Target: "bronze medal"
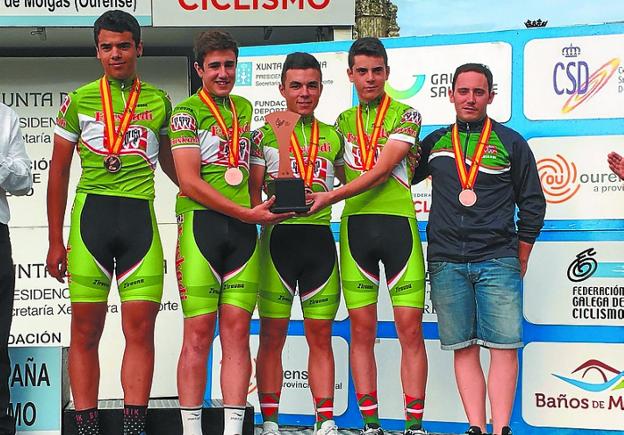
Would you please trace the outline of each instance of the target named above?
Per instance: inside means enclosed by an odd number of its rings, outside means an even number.
[[[474,205],[475,204],[477,200],[477,196],[473,189],[463,189],[460,193],[458,197],[461,204],[466,207],[470,207]]]
[[[228,185],[233,186],[239,186],[242,182],[244,177],[242,171],[237,167],[231,167],[226,170],[224,176],[225,180]]]
[[[106,156],[104,159],[104,166],[106,170],[110,173],[114,174],[120,171],[122,166],[121,159],[116,155],[111,154],[111,155]]]

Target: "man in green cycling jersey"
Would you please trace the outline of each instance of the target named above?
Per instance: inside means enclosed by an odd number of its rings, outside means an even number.
[[[311,213],[346,198],[341,224],[340,255],[342,288],[349,313],[351,328],[350,361],[358,402],[364,421],[364,434],[379,435],[383,433],[379,423],[377,397],[377,373],[374,352],[377,322],[377,302],[379,283],[379,262],[383,262],[394,313],[394,318],[401,350],[401,367],[400,372],[404,395],[405,411],[405,434],[414,435],[426,433],[422,428],[427,370],[427,362],[422,331],[422,320],[424,301],[424,263],[410,186],[410,181],[416,164],[421,117],[418,111],[389,97],[383,89],[390,73],[385,48],[377,38],[362,38],[354,42],[349,52],[349,79],[354,83],[360,104],[344,112],[337,118],[336,127],[345,139],[344,168],[347,184],[333,191],[314,193],[309,197],[315,201]]]
[[[176,259],[178,284],[184,317],[184,338],[177,371],[179,396],[184,435],[201,435],[201,410],[206,382],[206,365],[214,334],[216,321],[219,317],[219,336],[222,350],[221,379],[225,416],[224,435],[242,434],[243,418],[251,372],[249,341],[250,320],[255,307],[259,274],[259,261],[256,224],[272,224],[293,215],[289,214],[276,215],[270,212],[272,199],[251,209],[248,185],[249,172],[251,104],[244,98],[230,94],[235,82],[238,45],[228,33],[212,31],[199,34],[195,42],[195,69],[202,81],[202,89],[176,106],[172,115],[169,130],[173,155],[180,185],[176,208],[178,223],[178,243]]]
[[[330,208],[310,216],[295,217],[275,226],[264,228],[261,238],[261,266],[263,273],[260,281],[258,307],[261,319],[260,344],[257,359],[257,380],[264,435],[278,435],[278,410],[283,377],[282,352],[286,338],[292,303],[297,289],[303,310],[305,335],[309,346],[308,373],[316,414],[316,433],[320,435],[338,435],[333,418],[334,380],[334,361],[331,332],[333,322],[339,305],[340,287],[335,243],[330,227]],[[322,75],[320,63],[311,54],[299,52],[288,54],[283,65],[280,92],[286,101],[287,109],[301,116],[290,138],[290,165],[297,177],[303,179],[305,187],[312,191],[327,191],[333,189],[335,175],[343,180],[342,161],[343,143],[342,138],[333,127],[317,120],[314,114],[322,91]],[[252,204],[260,204],[262,187],[279,175],[279,145],[272,127],[267,124],[252,134],[251,181],[250,185]]]
[[[139,24],[129,13],[115,10],[104,13],[94,24],[96,51],[104,72],[103,77],[79,88],[68,95],[58,113],[47,196],[48,206],[49,246],[46,264],[51,275],[62,282],[66,273],[72,306],[69,375],[76,411],[75,418],[79,434],[99,434],[97,403],[100,372],[99,368],[98,347],[106,316],[108,292],[114,275],[120,293],[123,330],[126,342],[121,371],[121,380],[124,393],[123,435],[143,434],[154,365],[154,326],[163,287],[163,254],[153,209],[154,187],[153,174],[158,161],[171,179],[176,181],[166,132],[171,106],[166,93],[141,80],[137,74],[137,60],[143,49]],[[63,240],[63,223],[66,204],[71,161],[75,150],[80,157],[82,172],[72,210],[69,240],[66,249]]]

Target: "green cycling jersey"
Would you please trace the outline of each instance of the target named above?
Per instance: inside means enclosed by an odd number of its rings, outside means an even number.
[[[230,129],[227,133],[223,132],[214,116],[201,99],[197,93],[177,105],[173,111],[169,127],[169,135],[173,152],[183,148],[199,148],[201,155],[201,174],[202,178],[225,197],[242,206],[246,207],[250,206],[248,183],[250,150],[250,125],[252,113],[251,103],[243,97],[232,95],[224,98],[212,97],[223,118],[224,123]],[[239,124],[239,159],[238,166],[244,175],[241,183],[235,186],[229,185],[225,180],[225,173],[228,168],[229,160],[229,150],[228,139],[231,135],[232,117],[230,98],[235,107]],[[176,202],[176,213],[180,214],[193,210],[204,210],[208,208],[186,196],[181,191]]]
[[[346,199],[342,217],[361,214],[379,214],[415,217],[415,211],[411,191],[411,179],[415,169],[416,157],[421,121],[421,116],[419,112],[411,107],[392,99],[383,122],[374,158],[375,163],[384,145],[389,140],[396,140],[408,143],[410,147],[408,154],[393,170],[388,180],[384,183],[350,198]],[[359,177],[365,172],[361,155],[357,129],[357,105],[339,115],[335,125],[345,139],[344,162],[346,181],[349,182]],[[368,140],[370,141],[381,97],[369,103],[361,105],[363,126]]]
[[[82,172],[77,188],[77,192],[146,199],[154,199],[154,172],[158,159],[160,136],[166,135],[171,109],[171,104],[165,92],[145,82],[141,82],[141,89],[135,111],[124,138],[119,154],[122,169],[116,173],[107,172],[103,161],[109,154],[104,138],[104,114],[100,92],[100,78],[79,88],[67,96],[58,113],[54,133],[71,142],[77,143],[77,149],[81,162]],[[133,79],[122,81],[109,79],[116,129],[122,118],[132,87]]]

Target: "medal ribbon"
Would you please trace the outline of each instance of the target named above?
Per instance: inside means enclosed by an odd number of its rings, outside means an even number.
[[[119,128],[115,131],[115,121],[110,84],[105,76],[100,79],[100,92],[104,117],[104,136],[105,146],[108,150],[110,155],[114,155],[118,154],[123,144],[123,141],[130,124],[136,108],[141,89],[140,79],[135,77],[130,94],[123,113]]]
[[[306,163],[304,163],[303,154],[298,140],[294,131],[291,135],[291,149],[295,157],[300,176],[304,181],[305,185],[310,188],[312,187],[315,162],[318,156],[319,134],[319,128],[317,120],[313,119],[311,130],[311,138],[308,153],[308,158]]]
[[[228,140],[229,144],[228,162],[230,167],[238,167],[240,155],[239,132],[239,122],[235,106],[231,98],[228,97],[230,103],[230,107],[232,115],[232,134],[231,136],[221,113],[215,102],[209,94],[202,88],[199,92],[199,96],[202,101],[208,108]]]
[[[492,126],[490,118],[486,116],[484,123],[473,157],[469,173],[467,173],[465,165],[465,158],[462,152],[458,126],[456,122],[452,129],[452,142],[455,158],[456,167],[462,189],[473,189],[478,174],[478,170],[485,150],[485,146],[489,140],[491,134]]]
[[[362,114],[361,105],[358,104],[356,120],[356,124],[359,146],[364,170],[368,171],[373,167],[375,152],[377,147],[381,129],[391,101],[391,98],[386,94],[384,94],[377,111],[372,134],[370,142],[367,141]]]

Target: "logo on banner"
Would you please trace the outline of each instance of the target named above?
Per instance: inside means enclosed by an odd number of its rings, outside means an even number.
[[[414,81],[411,86],[406,89],[397,89],[392,86],[387,81],[385,85],[385,90],[388,95],[392,98],[398,100],[407,100],[413,97],[423,88],[425,81],[426,76],[423,73],[418,75],[414,75]]]
[[[569,301],[560,301],[570,307],[570,318],[593,321],[597,324],[602,324],[606,321],[613,321],[618,325],[624,318],[624,286],[617,284],[624,276],[624,263],[618,262],[599,261],[598,252],[591,247],[578,253],[567,268],[567,279],[574,284],[569,287]]]
[[[580,188],[577,175],[577,169],[574,162],[569,162],[562,156],[558,154],[553,158],[544,158],[538,161],[537,165],[540,179],[547,202],[555,204],[565,202],[574,196]]]
[[[590,248],[578,254],[573,262],[569,266],[567,272],[568,279],[573,282],[581,282],[591,277],[596,271],[598,267],[598,262],[593,257],[597,254],[593,248]]]
[[[563,59],[555,64],[553,70],[553,90],[558,95],[570,95],[561,108],[561,113],[568,113],[598,93],[608,82],[617,70],[620,63],[620,58],[613,58],[591,72],[589,63],[581,58],[582,51],[581,47],[571,44],[568,46],[564,46],[561,51]]]
[[[571,375],[577,375],[574,377],[565,376],[557,374],[553,374],[553,376],[584,391],[597,393],[609,390],[610,391],[622,390],[624,393],[624,371],[618,370],[599,360],[591,359],[582,364],[571,372]],[[592,379],[597,380],[597,382],[592,382]]]
[[[253,77],[252,70],[253,66],[252,62],[242,62],[238,63],[236,71],[236,86],[251,86],[253,81]]]

